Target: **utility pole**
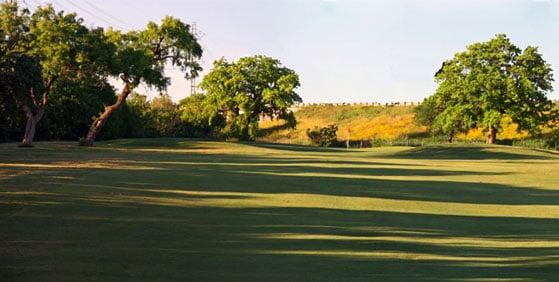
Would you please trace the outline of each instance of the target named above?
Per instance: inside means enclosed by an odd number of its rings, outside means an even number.
[[[198,30],[196,22],[192,22],[190,26],[190,31],[191,33],[198,42],[203,36],[203,34]],[[191,77],[189,78],[190,84],[190,95],[196,94],[197,92],[197,86],[196,79],[195,77]]]

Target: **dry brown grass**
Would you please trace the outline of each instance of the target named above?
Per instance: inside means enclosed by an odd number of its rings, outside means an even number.
[[[295,129],[285,129],[281,127],[285,122],[277,120],[262,120],[259,126],[269,134],[260,137],[259,141],[294,144],[310,144],[305,131],[316,127],[324,127],[330,124],[338,124],[338,139],[347,139],[348,129],[351,129],[350,140],[357,140],[378,139],[387,141],[427,135],[427,128],[414,123],[413,106],[386,107],[382,106],[354,106],[350,105],[340,106],[323,105],[304,107],[295,113],[298,123]],[[518,125],[512,122],[510,118],[505,118],[502,123],[502,129],[498,134],[498,139],[520,139],[528,137],[528,131],[518,131]],[[469,141],[484,140],[486,136],[482,128],[471,129],[467,134],[459,134],[456,138]],[[543,132],[548,132],[549,128],[544,128]],[[278,130],[272,130],[275,126]]]

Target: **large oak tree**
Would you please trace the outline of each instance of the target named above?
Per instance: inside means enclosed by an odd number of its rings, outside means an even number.
[[[213,68],[204,78],[200,86],[206,93],[206,102],[209,107],[213,107],[213,113],[227,119],[227,128],[229,136],[243,140],[254,140],[257,135],[259,118],[263,115],[273,118],[283,119],[293,126],[295,125],[295,118],[289,107],[303,100],[294,90],[300,85],[298,75],[292,70],[282,65],[280,61],[266,56],[241,57],[237,62],[229,62],[224,59],[215,61]]]
[[[435,94],[426,100],[429,106],[423,108],[434,112],[422,116],[431,116],[432,125],[445,133],[450,134],[476,127],[483,127],[487,133],[487,143],[494,143],[501,125],[502,117],[509,116],[518,126],[518,130],[527,130],[533,133],[538,132],[540,126],[549,121],[552,103],[546,96],[552,89],[553,76],[551,66],[544,60],[537,47],[529,46],[522,50],[516,46],[502,33],[488,41],[469,45],[465,51],[457,53],[453,58],[444,62],[442,67],[435,75],[436,81],[439,85]]]

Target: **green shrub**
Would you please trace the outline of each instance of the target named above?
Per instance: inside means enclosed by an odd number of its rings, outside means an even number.
[[[336,135],[338,128],[336,125],[332,124],[325,127],[316,127],[313,129],[307,129],[306,133],[310,140],[313,145],[325,147],[329,147],[335,145],[337,142],[337,135]]]
[[[552,137],[552,138],[545,140],[544,144],[545,148],[556,150],[559,150],[559,132]]]
[[[545,135],[538,138],[533,138],[517,140],[513,141],[513,146],[517,146],[530,148],[535,149],[542,149],[559,150],[559,130],[556,130],[550,134]]]

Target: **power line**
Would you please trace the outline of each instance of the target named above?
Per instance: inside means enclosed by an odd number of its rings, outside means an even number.
[[[89,1],[87,0],[81,0],[91,7],[97,11],[103,14],[109,18],[115,21],[119,22],[124,25],[132,29],[132,26],[126,22],[125,22],[118,18],[113,16],[101,8],[95,5]]]
[[[81,12],[87,13],[89,15],[109,25],[110,26],[114,26],[124,30],[128,29],[132,29],[130,25],[114,17],[109,15],[108,13],[103,11],[99,8],[88,2],[89,5],[93,7],[98,11],[106,15],[112,19],[128,26],[129,27],[125,28],[118,23],[111,22],[101,17],[87,9],[86,9],[81,6],[70,0],[65,0],[74,8],[70,8],[65,4],[60,1],[56,0],[47,1],[44,3],[39,0],[21,0],[30,9],[28,1],[33,2],[35,8],[42,5],[47,4],[55,4],[63,10],[70,12],[74,11],[75,13],[77,8]]]
[[[25,0],[22,0],[23,5],[24,4],[27,9],[30,9],[31,8],[29,3]],[[36,6],[36,3],[34,1],[33,2]]]
[[[190,31],[191,33],[198,42],[204,35],[203,33],[199,31],[197,26],[196,22],[193,22],[190,26]],[[190,77],[190,94],[193,95],[197,92],[197,86],[195,77]]]
[[[54,5],[55,3],[57,7],[58,6],[62,8],[62,10],[65,10],[67,12],[73,12],[71,11],[75,9],[71,9],[69,8],[65,5],[64,5],[58,1],[56,0],[52,0],[52,2],[48,4]]]
[[[31,10],[31,8],[36,9],[38,7],[43,5],[43,3],[39,0],[23,0],[22,2],[24,3],[27,8]],[[31,3],[27,2],[30,1]]]
[[[122,29],[125,29],[120,26],[120,25],[112,23],[98,16],[94,13],[89,11],[88,9],[84,9],[84,8],[76,4],[72,1],[70,0],[66,0],[69,4],[83,12],[84,12],[97,19],[103,22],[104,22],[110,26],[114,25]],[[60,3],[56,0],[53,0],[57,3]]]

